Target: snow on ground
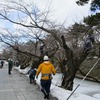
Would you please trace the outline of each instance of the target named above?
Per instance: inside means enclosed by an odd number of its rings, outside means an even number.
[[[73,90],[80,84],[80,85],[74,93],[68,100],[100,100],[100,84],[95,82],[87,81],[86,80],[81,83],[82,79],[77,79],[77,77],[74,81],[74,88]],[[60,100],[67,100],[67,99],[70,95],[72,92],[72,91],[70,91],[60,88],[61,84],[62,75],[57,73],[55,76],[53,76],[51,88],[51,94],[55,97],[56,97]],[[15,67],[15,69],[16,69],[21,73],[26,74],[30,68],[28,68],[21,70],[20,67]],[[37,84],[40,85],[40,81],[41,73],[38,77],[38,79],[36,79]]]
[[[80,83],[80,85],[76,90],[74,94],[73,94],[69,100],[84,100],[82,99],[87,100],[100,100],[100,83],[99,83],[88,81],[86,80],[82,82],[84,83],[81,83],[82,79],[79,79],[75,78],[74,82],[74,86],[73,91]],[[52,85],[51,87],[51,91],[53,92],[54,91],[56,92],[51,95],[53,95],[54,94],[57,98],[58,96],[59,100],[66,100],[69,95],[73,92],[71,92],[67,90],[62,89],[59,87],[57,88],[60,88],[60,92],[59,89],[55,91],[56,88],[53,86],[58,85],[55,87],[60,86],[61,82],[62,75],[60,74],[58,74],[54,76],[52,82],[53,87]]]

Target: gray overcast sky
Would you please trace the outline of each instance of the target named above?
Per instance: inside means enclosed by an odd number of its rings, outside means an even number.
[[[57,21],[57,22],[61,23],[66,19],[67,19],[68,25],[75,23],[73,22],[78,22],[82,21],[83,17],[85,17],[91,13],[90,10],[90,6],[91,5],[87,4],[84,6],[78,6],[76,3],[77,0],[27,0],[29,1],[25,0],[24,1],[28,3],[30,2],[34,2],[39,8],[39,9],[44,10],[48,8],[49,5],[50,7],[50,4],[53,11],[52,19]]]
[[[85,17],[91,14],[90,10],[90,6],[91,5],[87,4],[84,6],[78,6],[75,2],[78,0],[17,0],[15,1],[20,1],[18,2],[25,4],[22,2],[28,3],[28,4],[32,3],[37,5],[39,9],[45,11],[46,8],[47,10],[49,5],[52,9],[50,10],[54,11],[52,13],[51,20],[55,21],[59,23],[63,23],[65,20],[66,18],[66,21],[67,25],[65,26],[68,26],[74,23],[75,22],[82,22],[83,17]],[[0,21],[0,27],[5,26],[3,27],[7,27],[8,26],[6,25],[11,26],[13,25],[7,21]],[[0,0],[1,3],[1,1],[3,2],[4,2],[5,1],[4,0]],[[9,0],[5,0],[6,1],[5,2],[7,1]],[[16,0],[11,0],[14,1]]]
[[[59,23],[63,23],[65,20],[66,18],[66,22],[68,26],[71,24],[73,24],[75,22],[82,22],[83,17],[87,17],[86,16],[91,14],[90,10],[90,6],[91,5],[87,4],[84,6],[78,6],[76,3],[77,0],[17,0],[15,1],[19,1],[19,2],[24,4],[23,2],[30,4],[32,4],[32,3],[38,6],[39,9],[45,11],[50,6],[52,13],[51,20],[55,21]],[[8,22],[1,21],[0,24],[1,27],[2,25],[6,27],[7,25],[8,24],[4,24]],[[10,0],[4,0],[5,2]],[[16,0],[11,0],[14,1]]]

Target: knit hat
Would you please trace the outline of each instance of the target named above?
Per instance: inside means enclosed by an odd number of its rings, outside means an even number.
[[[49,60],[48,56],[44,56],[44,61],[48,61]]]

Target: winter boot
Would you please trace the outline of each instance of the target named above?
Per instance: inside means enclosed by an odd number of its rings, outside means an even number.
[[[32,84],[32,81],[30,77],[30,84]]]
[[[41,91],[42,91],[44,95],[44,99],[48,98],[47,97],[47,96],[44,90],[42,88]]]
[[[50,99],[49,96],[49,94],[45,96],[47,97],[45,98]]]

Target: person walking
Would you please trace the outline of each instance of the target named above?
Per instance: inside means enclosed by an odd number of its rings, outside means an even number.
[[[13,64],[13,63],[12,59],[8,59],[8,74],[10,75],[12,70]]]
[[[40,72],[41,72],[41,78],[40,82],[41,86],[41,90],[44,94],[44,99],[47,99],[45,98],[49,99],[49,96],[51,84],[52,74],[55,75],[56,73],[56,71],[53,65],[49,60],[48,56],[44,56],[43,60],[44,58],[44,62],[40,64],[37,70],[36,75],[36,79],[37,79]]]
[[[33,67],[29,70],[28,74],[29,72],[30,85],[32,83],[36,84],[35,76],[36,74],[36,68],[33,68]]]
[[[4,63],[3,59],[2,61],[1,59],[1,69],[3,67]]]

